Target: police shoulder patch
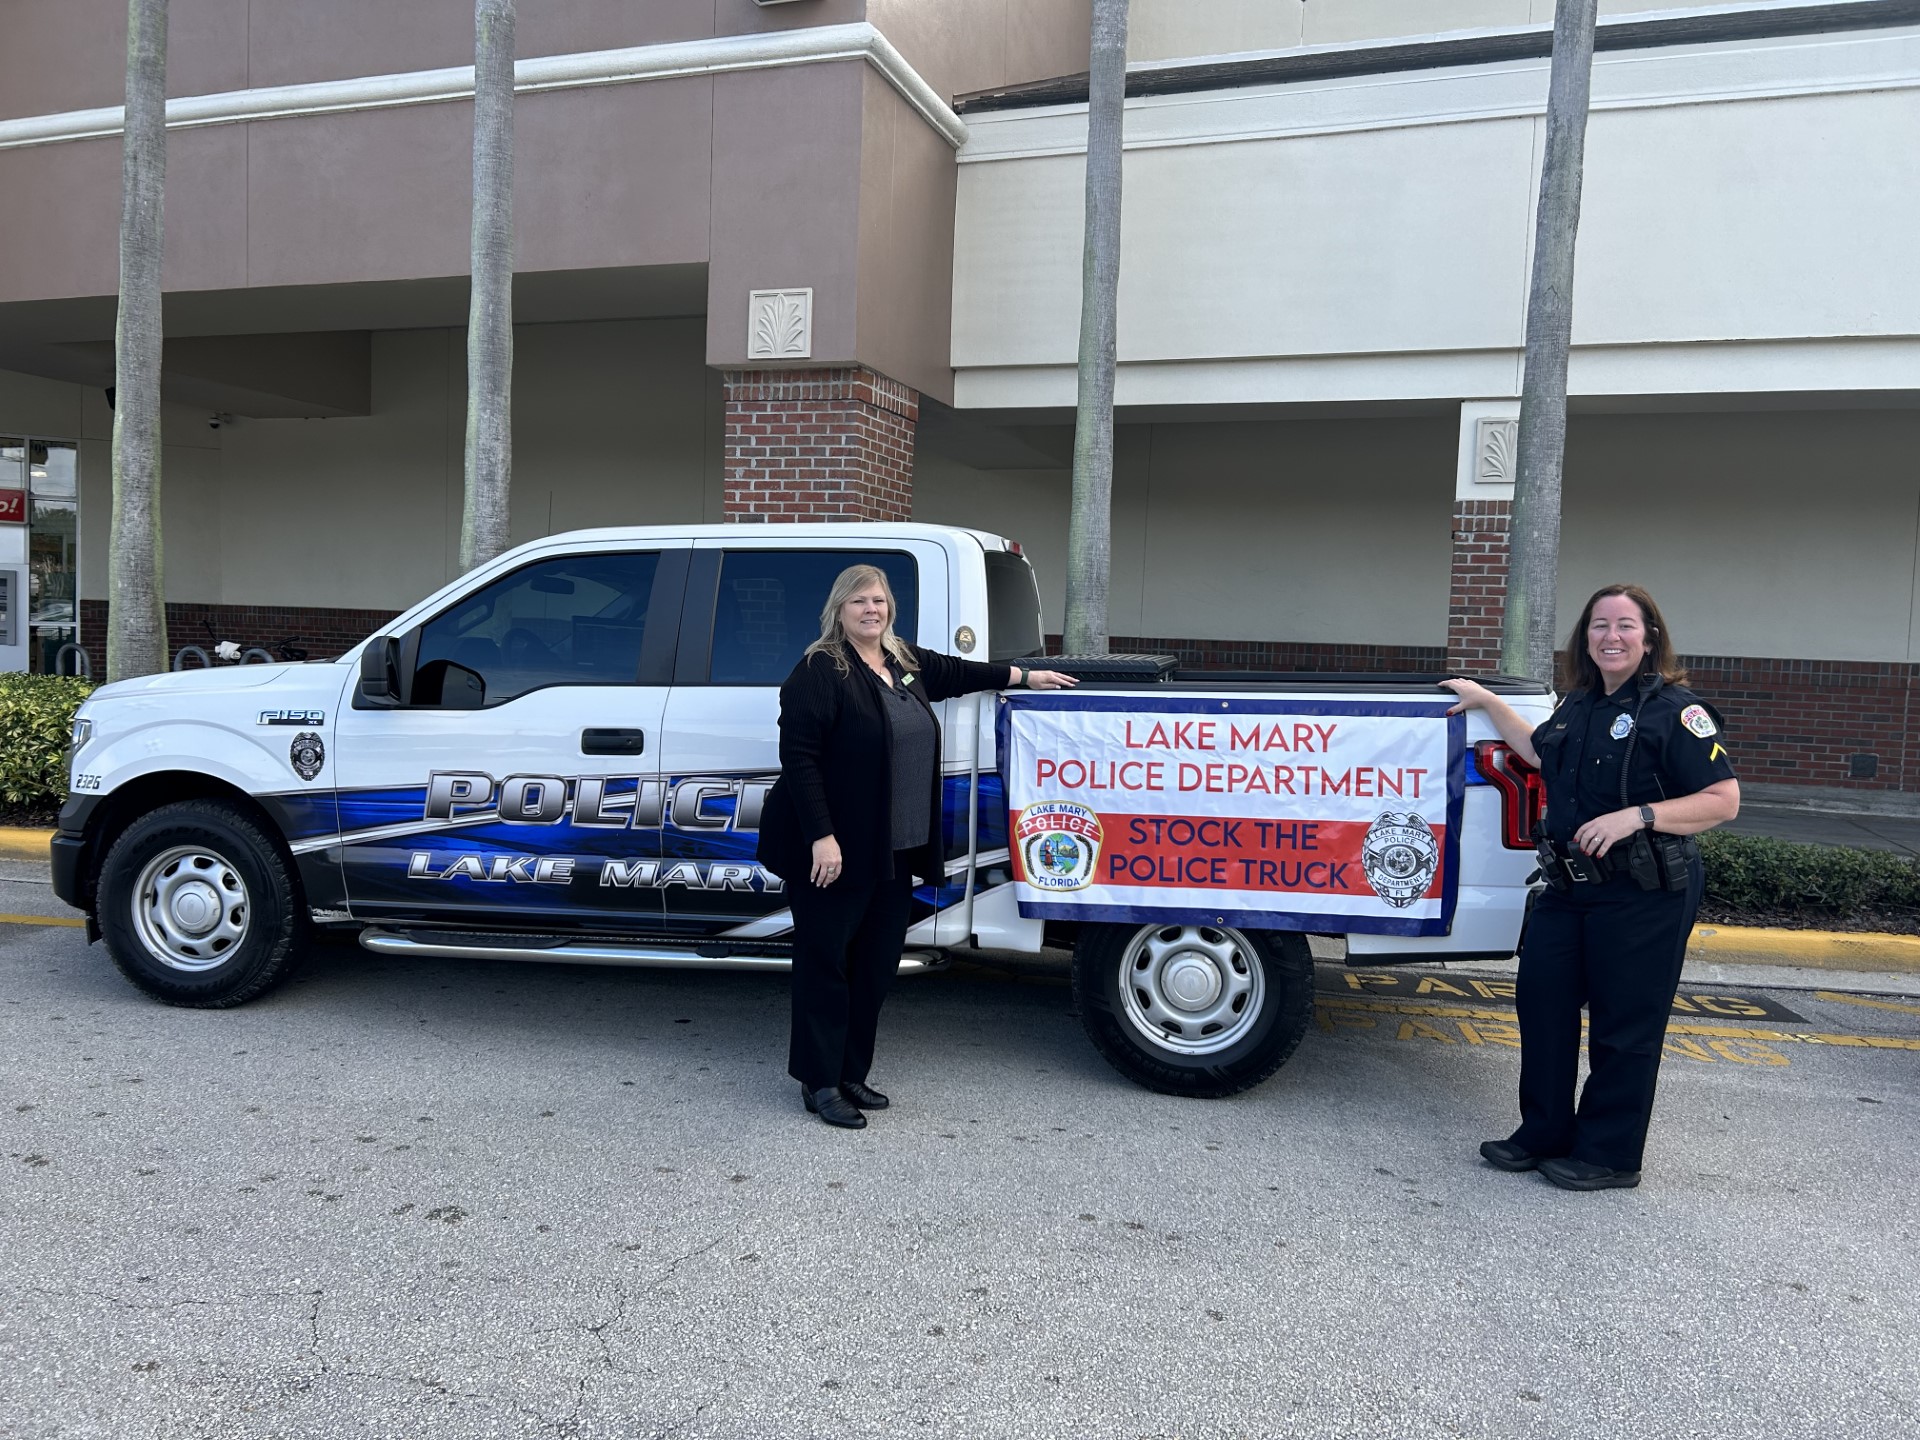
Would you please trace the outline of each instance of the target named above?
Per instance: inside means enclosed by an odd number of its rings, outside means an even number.
[[[1681,713],[1680,719],[1685,728],[1698,737],[1703,739],[1711,737],[1717,733],[1717,727],[1712,717],[1704,706],[1696,703],[1687,706]]]

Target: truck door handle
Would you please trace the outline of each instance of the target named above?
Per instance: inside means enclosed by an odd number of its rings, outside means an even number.
[[[581,752],[590,755],[638,755],[644,753],[644,731],[637,728],[585,728],[581,733]]]

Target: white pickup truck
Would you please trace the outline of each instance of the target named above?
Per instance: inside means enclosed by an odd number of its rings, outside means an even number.
[[[777,769],[778,686],[816,630],[832,578],[853,562],[881,566],[898,597],[897,632],[924,647],[998,662],[1044,650],[1037,583],[1017,544],[973,530],[905,523],[617,528],[564,533],[521,546],[440,589],[338,660],[219,668],[128,680],[97,689],[75,717],[70,797],[53,844],[55,886],[133,984],[169,1004],[228,1007],[276,983],[319,928],[356,930],[361,945],[383,954],[722,969],[785,969],[790,918],[779,881],[755,863],[758,816]],[[956,950],[1071,948],[1077,1002],[1093,1042],[1124,1075],[1167,1093],[1226,1095],[1265,1079],[1294,1051],[1312,1015],[1309,933],[1344,934],[1350,959],[1371,965],[1512,953],[1524,923],[1539,787],[1477,716],[1451,722],[1453,793],[1443,914],[1423,926],[1351,926],[1314,914],[1211,913],[1212,896],[1187,896],[1185,909],[1062,909],[1036,863],[1067,876],[1091,852],[1064,833],[1010,854],[1009,787],[1000,770],[1009,714],[1056,697],[984,695],[944,703],[946,877],[918,890],[902,971],[936,969]],[[1429,675],[1176,673],[1166,665],[1083,661],[1076,704],[1357,713],[1450,700]],[[1499,686],[1522,712],[1545,717],[1551,696],[1517,680]],[[1067,805],[1039,807],[1023,825],[1077,826]],[[1179,816],[1192,808],[1170,794],[1131,802]],[[1180,904],[1178,876],[1148,898]],[[1321,877],[1352,867],[1294,865],[1292,873]],[[1234,771],[1268,784],[1266,761]]]

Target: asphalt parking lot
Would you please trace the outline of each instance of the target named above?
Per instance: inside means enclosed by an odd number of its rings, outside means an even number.
[[[898,1102],[864,1133],[835,1132],[805,1117],[784,1071],[785,984],[779,977],[391,961],[330,944],[295,983],[235,1012],[173,1011],[138,996],[75,929],[0,923],[0,1220],[0,1434],[8,1437],[733,1436],[1891,1436],[1917,1433],[1920,1366],[1912,1339],[1919,1279],[1920,1003],[1889,997],[1699,986],[1676,1020],[1644,1187],[1580,1196],[1480,1165],[1474,1145],[1509,1129],[1517,1062],[1499,979],[1322,970],[1319,1027],[1272,1082],[1228,1102],[1177,1101],[1136,1089],[1109,1070],[1083,1038],[1058,971],[1008,959],[901,982],[884,1022],[877,1080]],[[31,909],[28,887],[0,884],[0,913]]]

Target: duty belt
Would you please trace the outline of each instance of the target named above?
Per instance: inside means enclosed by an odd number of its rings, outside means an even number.
[[[1549,859],[1570,884],[1596,884],[1603,883],[1628,872],[1624,854],[1617,859],[1612,851],[1605,855],[1589,855],[1575,847],[1557,842],[1552,842],[1542,847],[1541,859],[1544,870]]]

